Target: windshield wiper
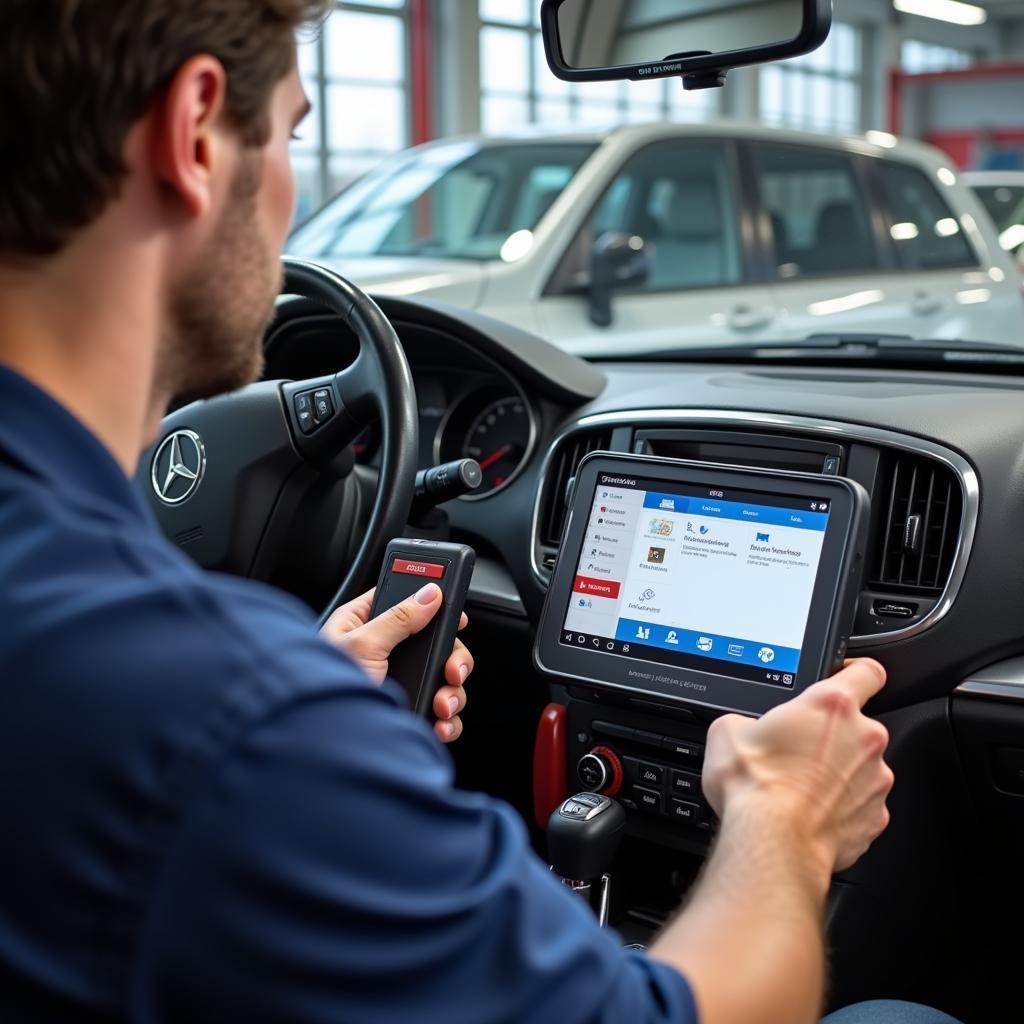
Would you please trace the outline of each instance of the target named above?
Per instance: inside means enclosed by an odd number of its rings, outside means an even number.
[[[919,340],[908,335],[888,334],[813,334],[803,339],[766,341],[649,351],[641,354],[622,352],[602,359],[641,361],[745,362],[750,360],[804,362],[820,360],[855,363],[859,362],[941,364],[1000,364],[1024,366],[1024,348],[1007,344],[957,340]]]

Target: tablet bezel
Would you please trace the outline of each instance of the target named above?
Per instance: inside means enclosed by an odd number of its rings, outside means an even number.
[[[858,483],[841,477],[739,467],[645,456],[596,452],[587,456],[578,467],[562,539],[534,646],[534,662],[540,672],[657,701],[700,705],[711,709],[759,715],[796,695],[817,680],[831,673],[843,660],[861,584],[869,505],[868,495]],[[560,644],[590,513],[601,473],[674,484],[760,492],[766,495],[829,500],[829,515],[798,666],[792,689],[711,672]],[[640,683],[637,672],[660,678]]]

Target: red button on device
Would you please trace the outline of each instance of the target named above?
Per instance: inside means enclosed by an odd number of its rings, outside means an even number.
[[[618,598],[621,586],[620,582],[608,580],[601,580],[583,576],[577,576],[574,586],[574,592],[614,599]]]
[[[445,566],[436,563],[418,562],[401,559],[395,559],[392,566],[392,571],[396,573],[421,576],[434,579],[442,579],[445,572]]]

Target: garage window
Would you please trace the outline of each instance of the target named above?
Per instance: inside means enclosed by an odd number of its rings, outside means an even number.
[[[793,146],[759,146],[755,147],[755,163],[762,203],[771,218],[778,276],[783,279],[873,271],[879,268],[878,252],[872,238],[866,202],[851,158],[844,153]]]
[[[977,260],[957,220],[937,189],[920,169],[899,163],[881,162],[877,168],[892,221],[891,233],[901,266],[908,270],[925,270],[977,265]]]
[[[612,183],[573,248],[579,271],[585,273],[593,241],[609,231],[643,238],[649,263],[648,278],[639,290],[649,292],[719,286],[740,283],[741,265],[735,201],[727,147],[717,142],[668,142],[649,146],[630,160]]]

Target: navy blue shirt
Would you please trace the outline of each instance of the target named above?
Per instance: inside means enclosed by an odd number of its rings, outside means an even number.
[[[690,990],[677,971],[622,949],[530,851],[522,823],[511,809],[484,796],[455,790],[449,756],[426,725],[403,708],[395,690],[373,686],[350,660],[320,639],[309,611],[288,596],[261,585],[201,571],[161,536],[141,496],[98,440],[56,402],[11,370],[0,367],[0,1019],[6,1022],[84,1020],[151,1022],[488,1024],[492,1022],[690,1022],[697,1019]]]

